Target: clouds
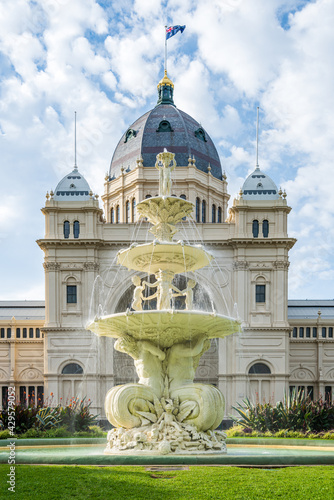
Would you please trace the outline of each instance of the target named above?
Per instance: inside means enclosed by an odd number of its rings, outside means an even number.
[[[168,41],[168,68],[175,85],[175,101],[178,107],[195,117],[214,139],[228,175],[229,190],[233,198],[255,163],[255,137],[256,105],[260,106],[260,164],[278,184],[287,189],[289,202],[293,208],[289,218],[291,234],[300,240],[291,253],[291,294],[295,297],[332,297],[331,277],[333,273],[333,203],[334,115],[333,111],[334,51],[334,4],[327,0],[308,1],[300,0],[215,0],[209,3],[202,0],[169,0],[165,2],[126,0],[115,3],[91,0],[13,0],[0,5],[0,60],[2,64],[0,114],[1,180],[0,232],[7,245],[1,264],[1,276],[6,284],[1,299],[15,297],[10,269],[16,270],[23,239],[29,241],[30,270],[19,270],[24,290],[43,290],[39,283],[31,283],[36,275],[42,280],[42,255],[33,240],[43,235],[43,219],[39,212],[46,190],[54,189],[57,183],[73,167],[74,110],[78,112],[78,165],[95,192],[102,193],[104,175],[108,168],[113,151],[124,130],[143,113],[154,106],[157,98],[156,85],[162,75],[164,49],[163,28],[166,19],[172,24],[187,24],[185,32]]]

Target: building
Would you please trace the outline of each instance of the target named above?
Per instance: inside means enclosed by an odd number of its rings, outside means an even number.
[[[285,195],[257,165],[228,209],[229,198],[227,181],[214,144],[206,131],[198,122],[175,106],[173,98],[174,86],[166,74],[158,85],[158,101],[156,106],[133,123],[122,136],[112,157],[109,173],[104,180],[103,209],[76,165],[47,196],[43,213],[45,217],[45,236],[37,241],[44,254],[45,281],[46,287],[44,338],[39,337],[44,350],[44,391],[46,395],[54,394],[55,401],[65,400],[77,395],[92,399],[94,411],[102,415],[105,393],[114,385],[136,380],[136,375],[131,357],[113,350],[113,341],[109,338],[97,338],[85,329],[88,320],[98,315],[124,311],[131,304],[133,273],[115,264],[117,252],[134,241],[144,242],[151,238],[146,220],[137,223],[136,204],[143,199],[158,194],[158,175],[155,167],[156,155],[165,148],[174,153],[177,164],[174,174],[173,194],[194,202],[194,222],[186,219],[180,228],[180,238],[193,242],[202,241],[215,258],[212,266],[179,279],[193,278],[198,282],[197,297],[206,308],[231,316],[237,303],[239,317],[243,322],[243,332],[212,343],[211,349],[202,357],[195,379],[213,384],[221,389],[226,399],[227,413],[232,412],[232,405],[247,396],[254,401],[278,401],[292,387],[304,387],[314,397],[321,395],[332,398],[334,382],[333,349],[334,301],[292,301],[288,311],[288,281],[289,251],[296,241],[288,236],[288,216],[290,209]],[[19,370],[14,367],[14,348],[11,352],[11,364],[1,363],[3,392],[9,383],[28,388],[28,382],[19,378]],[[6,352],[22,339],[4,335],[0,347]],[[14,328],[7,316],[3,328]],[[35,358],[30,368],[39,369]]]

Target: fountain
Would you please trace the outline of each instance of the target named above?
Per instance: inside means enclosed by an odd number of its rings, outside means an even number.
[[[195,280],[189,278],[185,289],[180,290],[172,283],[176,274],[192,272],[208,265],[213,257],[200,245],[189,245],[172,239],[178,230],[175,225],[193,212],[193,203],[171,195],[171,173],[176,165],[174,154],[166,151],[157,155],[156,167],[159,172],[159,196],[143,200],[137,207],[138,213],[153,224],[150,230],[156,238],[152,243],[134,244],[118,253],[117,263],[129,269],[155,276],[155,282],[147,281],[136,274],[131,280],[135,286],[131,308],[124,312],[96,318],[86,327],[98,335],[116,338],[114,348],[133,357],[139,381],[114,387],[106,394],[105,411],[108,419],[114,427],[108,434],[108,444],[105,452],[111,454],[154,455],[217,454],[226,453],[225,434],[221,431],[215,431],[223,419],[225,407],[223,395],[215,386],[194,382],[195,373],[201,356],[210,348],[210,339],[224,337],[241,330],[239,322],[232,318],[214,313],[193,310],[193,290],[196,284]],[[175,310],[170,306],[176,297],[184,299],[185,310]],[[156,310],[144,310],[143,304],[155,300]],[[145,289],[154,292],[145,297]]]

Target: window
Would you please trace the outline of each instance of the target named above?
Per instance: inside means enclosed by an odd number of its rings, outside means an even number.
[[[312,386],[307,386],[307,395],[313,402],[314,398],[314,387]]]
[[[35,403],[35,387],[33,386],[29,386],[28,389],[29,406],[30,405],[34,405]]]
[[[128,129],[125,135],[124,143],[125,143],[132,138],[135,138],[137,134],[137,130],[136,132],[135,130],[130,128],[131,129]]]
[[[306,327],[306,338],[310,338],[311,334],[311,330],[310,327]]]
[[[333,338],[333,327],[329,327],[328,332],[328,336],[329,338]]]
[[[1,327],[0,338],[5,338],[5,330],[6,329],[2,328]]]
[[[135,222],[136,214],[136,201],[134,197],[132,200],[132,222]]]
[[[169,121],[167,120],[163,120],[159,123],[158,130],[157,128],[156,132],[173,132],[173,130]]]
[[[317,338],[317,327],[313,327],[313,338]]]
[[[6,386],[2,386],[2,407],[3,409],[7,409],[8,405],[8,387]]]
[[[265,292],[266,290],[266,286],[264,285],[256,285],[256,303],[264,303],[266,300]]]
[[[34,333],[33,328],[29,328],[29,338],[33,338],[34,337]]]
[[[8,339],[11,338],[11,328],[7,328],[7,337]]]
[[[20,396],[20,402],[24,405],[26,406],[27,397],[26,392],[26,387],[24,386],[20,386],[19,390]]]
[[[202,223],[205,223],[206,221],[206,202],[204,199],[202,202]]]
[[[196,198],[196,222],[200,223],[200,199],[198,198]]]
[[[216,207],[214,203],[212,206],[212,223],[216,223]]]
[[[113,225],[115,221],[114,218],[114,208],[111,208],[110,215],[110,221]]]
[[[294,327],[293,330],[293,337],[296,338],[297,338],[297,327]]]
[[[206,135],[205,136],[205,132],[201,127],[197,129],[194,133],[196,137],[204,142],[207,142]]]
[[[322,327],[322,338],[326,338],[326,329],[327,331],[326,327]]]
[[[77,303],[77,286],[75,285],[67,285],[67,303]]]
[[[221,207],[218,207],[218,213],[217,222],[220,223],[222,222],[222,211]]]
[[[271,374],[271,370],[270,369],[266,364],[262,363],[255,363],[255,364],[251,366],[248,373],[251,374]]]
[[[332,401],[332,387],[330,386],[325,386],[325,400],[326,402],[331,403]]]
[[[83,369],[79,364],[75,363],[68,363],[62,370],[62,374],[71,375],[83,374]]]
[[[70,225],[69,221],[65,221],[63,225],[64,238],[69,238],[70,232]]]
[[[44,386],[37,386],[37,406],[43,406],[44,402]]]
[[[130,204],[128,200],[126,203],[126,223],[129,223],[130,221]]]
[[[36,338],[40,338],[40,329],[38,328],[36,328]]]
[[[23,338],[27,338],[27,328],[23,328]]]
[[[181,199],[186,200],[186,195],[185,194],[181,194],[180,197]],[[182,219],[184,222],[186,220],[186,216],[185,215]]]
[[[269,224],[268,220],[263,220],[262,227],[263,237],[267,238],[269,234]]]
[[[253,237],[256,238],[258,237],[259,233],[259,224],[258,220],[254,220],[252,225],[252,229]]]
[[[304,337],[304,329],[305,328],[301,327],[299,329],[299,337],[302,338]]]
[[[80,225],[79,221],[74,221],[73,229],[74,237],[75,238],[79,238],[80,229]]]
[[[150,194],[147,194],[145,197],[145,199],[148,199],[152,197]]]
[[[121,206],[117,205],[116,210],[116,223],[119,224],[120,222],[120,207]]]
[[[20,338],[21,337],[21,333],[20,328],[16,328],[16,338]]]

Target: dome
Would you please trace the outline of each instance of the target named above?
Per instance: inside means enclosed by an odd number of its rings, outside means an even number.
[[[244,200],[274,200],[279,198],[278,190],[277,187],[271,178],[260,170],[257,166],[253,173],[248,176],[243,185],[242,190],[242,195]]]
[[[59,201],[66,201],[70,200],[77,201],[85,201],[91,199],[89,194],[91,190],[89,185],[85,179],[80,173],[76,167],[74,167],[73,171],[65,176],[58,184],[55,190],[54,196],[54,200]]]
[[[175,159],[178,166],[187,166],[189,157],[194,156],[197,168],[206,173],[210,164],[212,176],[222,179],[222,171],[219,156],[211,138],[198,122],[186,113],[178,109],[173,102],[173,84],[165,72],[164,78],[159,82],[158,87],[159,98],[156,107],[146,113],[134,122],[123,135],[116,148],[111,163],[109,175],[110,179],[120,176],[122,166],[127,171],[136,167],[138,158],[142,157],[144,167],[154,167],[156,160],[156,155],[166,149],[175,154]]]

